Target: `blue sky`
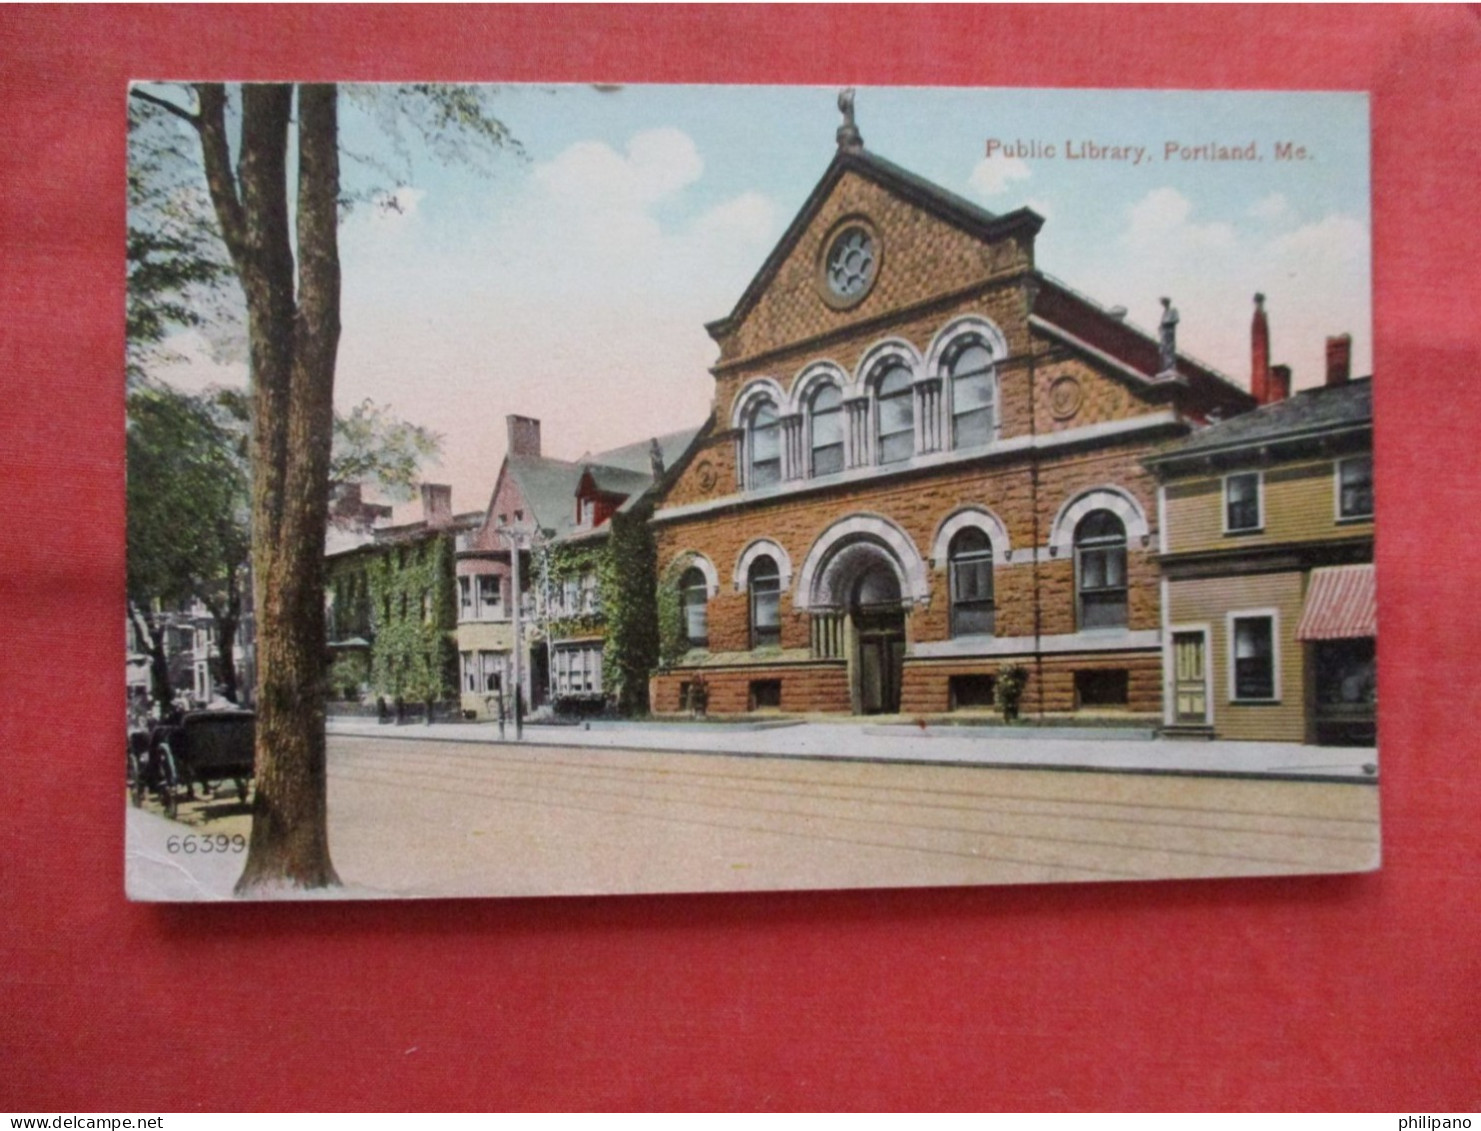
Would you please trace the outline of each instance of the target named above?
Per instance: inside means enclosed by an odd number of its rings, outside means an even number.
[[[452,483],[458,510],[483,507],[504,451],[503,416],[514,412],[543,419],[546,454],[569,457],[698,423],[709,410],[715,349],[702,324],[727,313],[833,157],[838,116],[835,87],[629,86],[608,94],[586,87],[506,87],[493,106],[525,148],[529,160],[496,159],[485,172],[444,166],[413,150],[399,214],[363,207],[351,212],[341,232],[345,287],[337,401],[346,406],[368,396],[444,434],[444,459],[427,477]],[[867,148],[996,212],[1028,205],[1047,217],[1036,248],[1039,267],[1108,305],[1126,305],[1134,322],[1154,327],[1163,293],[1179,307],[1181,346],[1246,382],[1251,295],[1267,294],[1275,361],[1292,364],[1297,388],[1320,383],[1325,335],[1351,332],[1356,373],[1367,373],[1371,359],[1368,104],[1361,94],[859,88],[856,117]],[[1263,160],[1245,163],[1162,159],[1168,142],[1257,146]],[[184,340],[192,359],[171,376],[186,386],[244,379],[240,365],[213,363]],[[1144,162],[1068,160],[1064,149],[1086,143],[1147,148]],[[382,133],[366,117],[345,109],[345,147],[370,152],[386,148]],[[985,158],[987,139],[1056,147],[1056,157]],[[1272,147],[1283,140],[1307,147],[1306,160],[1277,161]]]

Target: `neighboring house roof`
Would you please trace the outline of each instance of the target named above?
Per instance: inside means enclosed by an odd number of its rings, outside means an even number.
[[[1285,399],[1259,407],[1253,411],[1207,427],[1146,457],[1144,462],[1150,466],[1166,465],[1194,458],[1200,459],[1228,452],[1360,432],[1372,428],[1372,378],[1361,378],[1339,385],[1302,390]]]
[[[578,462],[595,464],[632,471],[651,476],[651,450],[652,438],[601,452],[584,454]],[[696,426],[656,437],[658,442],[665,467],[669,467],[684,454],[700,429]]]
[[[575,490],[584,469],[582,464],[548,457],[517,456],[506,459],[506,470],[515,480],[531,513],[533,523],[560,536],[571,531],[575,525]]]
[[[652,474],[592,463],[583,466],[583,478],[588,474],[597,491],[606,494],[629,496],[646,490],[653,482]]]

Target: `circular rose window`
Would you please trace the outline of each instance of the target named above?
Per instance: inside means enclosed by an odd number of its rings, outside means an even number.
[[[828,289],[837,299],[847,302],[861,298],[872,284],[877,264],[877,257],[874,240],[870,232],[861,226],[851,226],[840,232],[829,248],[825,263],[825,276]]]

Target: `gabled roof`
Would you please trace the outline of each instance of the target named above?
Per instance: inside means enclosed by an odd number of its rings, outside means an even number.
[[[599,464],[586,464],[577,491],[589,478],[595,491],[601,494],[627,496],[641,492],[651,485],[653,479],[652,474]]]
[[[530,520],[543,529],[555,531],[557,536],[568,532],[575,527],[575,491],[584,470],[583,464],[546,457],[513,456],[506,459],[506,472],[513,476],[530,511]]]
[[[492,499],[496,498],[504,475],[512,476],[529,511],[528,523],[549,532],[554,540],[605,533],[606,524],[595,528],[578,527],[575,496],[584,476],[589,474],[599,493],[626,496],[622,508],[627,509],[653,485],[650,451],[653,437],[602,452],[590,453],[575,461],[533,456],[507,456],[482,525],[487,528],[493,520]],[[691,428],[656,437],[666,466],[671,466],[684,455],[700,429]],[[505,549],[499,541],[480,538],[479,550]]]
[[[597,464],[610,467],[651,475],[651,445],[654,439],[644,439],[620,447],[601,452],[584,454],[577,462]],[[692,427],[656,437],[665,466],[669,466],[685,452],[699,431],[699,427]]]
[[[983,239],[995,239],[1020,230],[1036,233],[1044,222],[1042,217],[1025,207],[1003,215],[995,214],[861,147],[839,148],[824,174],[729,315],[707,324],[706,329],[717,340],[733,330],[761,297],[780,268],[805,233],[835,185],[849,172],[870,180],[947,223]]]
[[[1329,439],[1346,434],[1360,434],[1372,426],[1371,378],[1362,378],[1334,386],[1322,386],[1300,391],[1285,399],[1262,406],[1253,411],[1207,427],[1146,457],[1144,462],[1150,466],[1168,464],[1192,458],[1204,458],[1251,448],[1292,444],[1305,440]]]

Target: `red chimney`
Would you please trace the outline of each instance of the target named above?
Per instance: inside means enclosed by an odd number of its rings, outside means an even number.
[[[507,453],[511,456],[534,457],[538,458],[541,454],[541,427],[538,419],[508,414],[506,421],[508,440]]]
[[[1255,309],[1251,329],[1251,357],[1252,361],[1250,390],[1258,405],[1268,403],[1270,396],[1270,362],[1269,329],[1264,307],[1265,295],[1258,293],[1254,295]]]
[[[1326,340],[1326,386],[1344,385],[1350,378],[1351,350],[1351,337],[1348,333],[1337,336],[1329,336]]]
[[[1267,391],[1268,398],[1267,403],[1274,403],[1288,398],[1290,394],[1292,373],[1289,365],[1276,365],[1271,367]]]
[[[421,492],[423,519],[428,527],[438,528],[450,525],[452,518],[451,495],[451,485],[422,483]]]

